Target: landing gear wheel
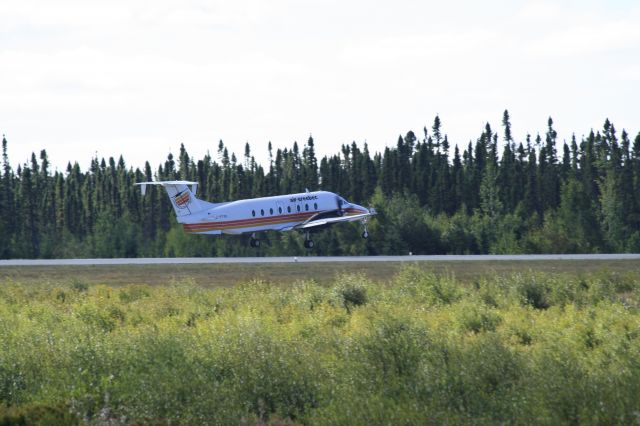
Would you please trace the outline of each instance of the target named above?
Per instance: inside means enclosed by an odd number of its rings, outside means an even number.
[[[314,242],[311,240],[305,240],[304,245],[305,248],[310,249],[314,247]]]
[[[255,237],[255,234],[251,236],[250,242],[250,246],[254,248],[259,248],[260,246],[260,241],[259,239]]]
[[[369,234],[367,230],[364,230],[361,235],[363,239],[367,239],[369,236]]]

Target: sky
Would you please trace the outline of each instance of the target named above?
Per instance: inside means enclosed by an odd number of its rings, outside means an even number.
[[[85,171],[93,157],[123,156],[128,166],[142,167],[147,159],[154,168],[184,143],[189,153],[197,158],[216,153],[219,139],[241,158],[247,141],[258,161],[266,164],[268,140],[277,148],[291,147],[294,141],[303,144],[312,134],[319,156],[339,153],[341,144],[367,142],[373,152],[395,145],[399,135],[414,130],[420,138],[438,114],[450,141],[462,147],[479,136],[487,122],[499,130],[503,111],[508,108],[516,141],[544,132],[550,115],[561,141],[601,128],[606,118],[635,137],[640,129],[640,1],[534,1],[282,0],[164,0],[0,1],[0,133],[6,134],[12,166],[28,161],[31,153],[46,149],[53,167],[64,170],[68,162],[78,162]]]

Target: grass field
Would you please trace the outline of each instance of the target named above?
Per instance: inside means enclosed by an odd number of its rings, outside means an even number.
[[[203,265],[171,266],[0,268],[0,424],[273,424],[405,425],[424,424],[635,424],[640,416],[640,277],[636,261],[560,262],[373,264]]]
[[[455,277],[458,281],[467,282],[490,276],[504,276],[517,272],[539,272],[555,274],[587,275],[596,272],[626,273],[640,271],[640,260],[624,260],[564,261],[472,261],[468,262],[446,261],[408,263],[404,262],[337,263],[229,264],[146,265],[106,266],[66,266],[0,267],[0,281],[7,281],[49,283],[67,283],[72,280],[90,284],[122,285],[133,284],[164,285],[180,282],[189,281],[206,287],[229,286],[253,280],[259,280],[286,285],[301,280],[312,280],[324,284],[332,283],[337,276],[347,273],[361,274],[375,282],[382,282],[390,280],[404,267],[411,265],[427,272]]]

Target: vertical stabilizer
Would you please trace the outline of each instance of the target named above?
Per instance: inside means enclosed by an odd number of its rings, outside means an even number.
[[[160,181],[156,182],[144,182],[135,184],[141,186],[142,195],[146,194],[146,185],[161,185],[166,191],[169,197],[179,222],[183,222],[180,219],[214,206],[216,205],[196,198],[197,182],[181,181]]]

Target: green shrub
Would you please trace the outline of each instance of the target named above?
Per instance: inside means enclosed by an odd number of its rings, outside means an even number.
[[[423,270],[415,266],[407,266],[402,269],[396,278],[395,282],[399,287],[401,294],[409,295],[416,300],[432,305],[443,304],[450,304],[460,299],[463,293],[459,283],[450,277],[438,275]]]
[[[478,337],[467,345],[450,345],[447,351],[448,355],[438,392],[439,402],[448,411],[456,412],[467,418],[466,422],[489,423],[501,423],[510,422],[517,417],[521,402],[518,397],[524,387],[523,380],[528,374],[525,365],[519,355],[506,346],[495,333],[487,333]]]
[[[39,404],[31,404],[29,405],[7,407],[0,404],[0,426],[25,426],[29,425],[44,426],[69,426],[81,424],[79,419],[69,411],[68,407],[62,406],[51,406]]]
[[[88,291],[89,285],[85,282],[75,278],[72,282],[72,286],[71,284],[72,289],[79,293],[85,293]]]
[[[413,326],[409,320],[396,318],[386,318],[374,322],[372,332],[362,340],[361,356],[370,364],[374,371],[382,374],[381,379],[386,383],[395,378],[407,379],[414,376],[420,370],[422,361],[428,348],[428,338],[426,330]]]
[[[351,313],[353,307],[365,305],[368,301],[367,293],[367,289],[364,283],[365,281],[364,277],[360,276],[352,276],[346,275],[339,278],[338,284],[332,289],[333,299],[346,309],[348,313]]]
[[[514,275],[513,277],[515,289],[520,297],[523,304],[534,308],[543,310],[548,308],[551,306],[550,299],[550,287],[545,278],[537,274],[530,274],[526,275]]]
[[[89,326],[105,332],[111,332],[116,328],[118,317],[117,313],[115,317],[111,315],[111,312],[103,307],[84,305],[76,312],[76,317]]]
[[[441,424],[446,423],[445,419],[437,413],[432,413],[423,406],[411,400],[407,401],[401,398],[391,398],[387,395],[380,394],[360,393],[357,392],[333,399],[326,405],[315,410],[309,415],[309,424],[326,425],[350,425],[357,426],[386,425],[409,426],[425,424]]]
[[[274,414],[283,418],[298,419],[310,409],[318,406],[319,384],[322,378],[317,361],[311,352],[306,352],[298,342],[287,343],[274,339],[267,333],[258,328],[247,330],[225,337],[224,347],[226,355],[226,362],[233,378],[228,384],[249,412],[265,421]],[[233,343],[226,339],[233,338]]]
[[[491,331],[495,331],[497,327],[502,321],[502,319],[500,315],[492,310],[485,307],[485,306],[474,304],[464,304],[462,307],[459,320],[463,330],[477,333]]]
[[[124,288],[120,289],[119,294],[119,298],[122,302],[126,303],[130,303],[150,296],[150,288],[146,286],[138,285],[132,285]]]

